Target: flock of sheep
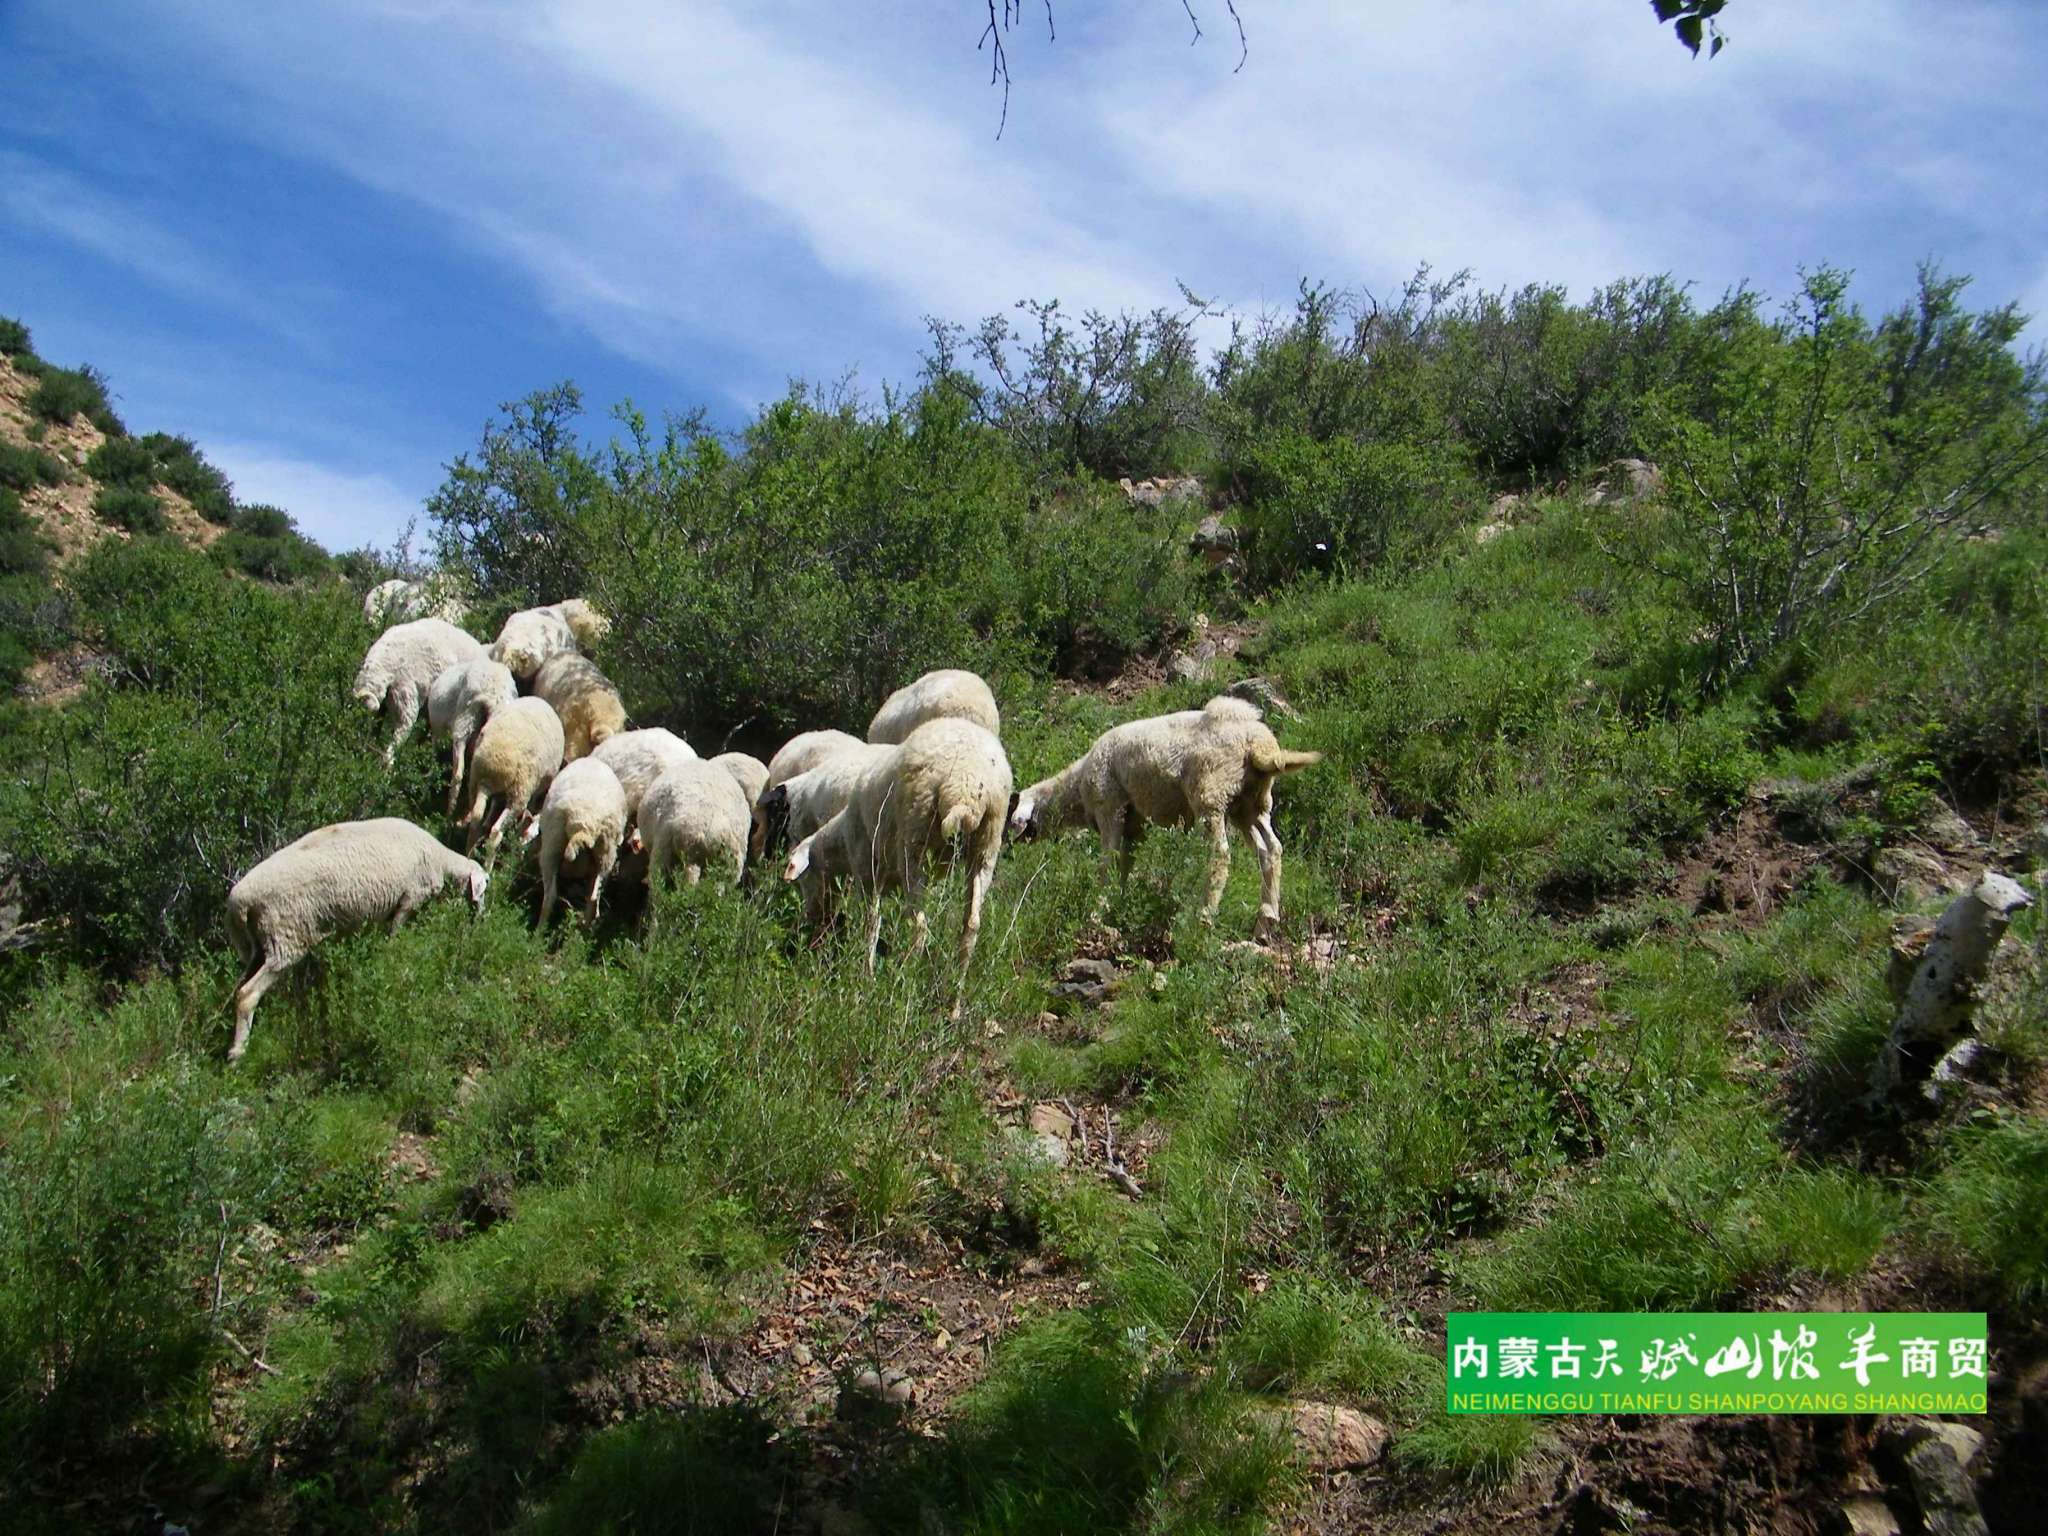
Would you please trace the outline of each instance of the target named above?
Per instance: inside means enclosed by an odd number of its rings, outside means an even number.
[[[782,878],[800,883],[811,923],[828,921],[832,887],[849,880],[867,895],[867,964],[875,966],[884,891],[900,890],[912,909],[920,948],[928,936],[920,895],[931,870],[967,869],[968,901],[959,943],[955,1014],[1006,828],[1015,840],[1091,825],[1126,877],[1142,830],[1150,823],[1202,825],[1212,843],[1203,916],[1214,917],[1229,872],[1231,827],[1253,847],[1262,873],[1257,937],[1269,937],[1279,920],[1282,848],[1271,819],[1273,781],[1320,758],[1280,747],[1254,703],[1224,695],[1197,709],[1130,722],[1105,731],[1076,763],[1015,794],[997,707],[988,683],[970,671],[937,670],[894,692],[874,715],[865,741],[832,729],[795,736],[766,764],[739,752],[702,760],[682,738],[663,728],[629,729],[621,694],[588,657],[610,625],[585,599],[515,612],[488,648],[456,625],[461,609],[419,584],[387,583],[369,593],[364,615],[384,627],[355,678],[354,699],[390,724],[387,765],[421,718],[452,747],[447,807],[466,839],[462,855],[410,820],[386,818],[321,827],[263,859],[229,891],[226,926],[245,973],[235,992],[231,1062],[244,1055],[256,1006],[278,978],[327,936],[381,921],[395,931],[421,904],[456,883],[479,908],[507,830],[540,844],[541,926],[552,917],[563,876],[588,881],[587,921],[624,857],[643,858],[650,891],[680,865],[689,883],[728,870],[738,884],[771,852],[790,846]]]

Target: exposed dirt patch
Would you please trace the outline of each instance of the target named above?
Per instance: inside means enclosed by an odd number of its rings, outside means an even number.
[[[1197,614],[1189,633],[1176,645],[1161,652],[1128,657],[1117,663],[1084,657],[1070,670],[1078,676],[1062,685],[1069,694],[1092,694],[1120,704],[1176,681],[1214,675],[1224,670],[1218,663],[1236,656],[1261,633],[1261,625],[1248,621],[1217,622]]]
[[[27,448],[38,449],[56,457],[68,471],[66,482],[54,486],[38,485],[22,496],[23,507],[38,523],[42,534],[53,543],[56,563],[61,569],[107,538],[126,539],[132,536],[99,520],[91,508],[98,485],[82,468],[90,455],[106,438],[81,415],[64,424],[46,424],[40,442],[30,437],[35,420],[26,403],[38,380],[0,361],[0,438]],[[196,547],[206,548],[225,530],[201,517],[183,496],[160,483],[152,488],[162,505],[171,532]]]
[[[1827,861],[1825,850],[1793,841],[1786,835],[1768,798],[1753,794],[1740,807],[1733,820],[1724,823],[1678,863],[1671,890],[1691,912],[1711,922],[1717,918],[1744,927],[1767,922],[1812,872]]]

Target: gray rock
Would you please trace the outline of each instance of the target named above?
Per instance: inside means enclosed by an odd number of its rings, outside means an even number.
[[[1928,1536],[1989,1536],[1978,1502],[1967,1469],[1982,1447],[1982,1435],[1967,1426],[1939,1420],[1915,1419],[1886,1427],[1880,1444],[1901,1458]]]
[[[1274,1416],[1290,1432],[1296,1457],[1309,1472],[1322,1473],[1367,1467],[1382,1459],[1390,1437],[1387,1427],[1375,1418],[1345,1406],[1301,1399],[1288,1404],[1283,1416]]]
[[[1072,1136],[1075,1129],[1074,1120],[1059,1106],[1049,1103],[1041,1103],[1033,1106],[1027,1118],[1028,1129],[1034,1133],[1051,1135],[1063,1141]]]
[[[1969,887],[1970,879],[1955,872],[1934,852],[1918,846],[1898,846],[1881,849],[1873,861],[1871,873],[1881,895],[1892,906],[1910,906],[1941,894],[1958,894]]]
[[[1665,482],[1660,470],[1654,464],[1638,459],[1620,459],[1612,462],[1603,468],[1586,498],[1590,505],[1624,505],[1654,497],[1662,492]]]
[[[1088,958],[1077,958],[1068,964],[1059,980],[1053,984],[1052,990],[1056,995],[1069,998],[1084,1004],[1099,1004],[1114,992],[1121,975],[1110,961]]]
[[[1846,1498],[1837,1508],[1836,1530],[1842,1536],[1900,1536],[1901,1528],[1897,1518],[1881,1496],[1871,1493],[1859,1493]]]

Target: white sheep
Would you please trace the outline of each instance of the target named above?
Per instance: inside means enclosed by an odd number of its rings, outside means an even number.
[[[1020,839],[1086,824],[1097,829],[1105,853],[1118,857],[1120,876],[1127,879],[1138,842],[1147,824],[1200,825],[1208,831],[1212,850],[1202,917],[1213,920],[1231,867],[1228,829],[1233,826],[1252,845],[1260,866],[1263,891],[1254,935],[1270,939],[1279,921],[1282,847],[1271,819],[1273,783],[1280,776],[1318,763],[1321,753],[1284,750],[1251,703],[1227,696],[1213,699],[1203,708],[1128,722],[1105,731],[1076,763],[1023,791],[1010,817],[1011,832]]]
[[[609,634],[611,627],[610,620],[585,598],[571,598],[550,606],[568,624],[580,648],[586,652],[593,651]]]
[[[759,863],[785,846],[808,838],[849,803],[867,770],[891,758],[898,748],[861,742],[849,737],[812,767],[776,784],[771,763],[770,782],[753,807],[750,856]],[[814,927],[822,924],[826,916],[824,880],[818,875],[806,872],[801,883],[807,915]],[[822,732],[813,735],[835,737],[844,733]]]
[[[364,612],[366,620],[381,629],[393,624],[420,618],[435,617],[460,626],[467,615],[467,606],[446,577],[435,576],[424,581],[388,580],[373,587],[365,597]]]
[[[533,695],[549,702],[560,718],[564,729],[566,759],[572,761],[588,756],[593,748],[626,728],[626,714],[623,701],[615,685],[587,657],[567,652],[551,656],[532,677]]]
[[[447,668],[483,657],[485,648],[469,634],[440,618],[422,618],[390,627],[371,644],[353,685],[353,697],[373,713],[381,710],[393,726],[393,735],[383,755],[388,766],[426,708],[432,684]]]
[[[244,1055],[256,1006],[276,980],[326,937],[385,920],[394,933],[411,913],[453,881],[465,882],[472,904],[480,909],[488,880],[484,868],[448,849],[424,829],[396,817],[323,826],[266,857],[234,884],[227,897],[226,922],[229,939],[246,972],[234,995],[235,1026],[228,1059],[235,1062]]]
[[[726,752],[707,760],[732,774],[739,783],[744,794],[750,815],[768,784],[770,770],[766,764],[748,754],[737,752]]]
[[[522,685],[529,685],[543,664],[554,655],[579,652],[576,636],[569,622],[556,606],[517,611],[507,618],[490,650],[491,658],[505,664]]]
[[[609,737],[592,749],[590,756],[612,768],[625,790],[629,824],[636,820],[642,799],[650,786],[670,768],[696,759],[697,755],[684,739],[665,728],[652,727],[622,731]]]
[[[694,759],[667,770],[648,790],[640,805],[640,835],[646,848],[649,901],[673,865],[682,864],[688,884],[696,885],[705,871],[715,865],[729,865],[736,881],[744,877],[751,818],[741,784],[731,772],[710,762]]]
[[[927,673],[891,694],[876,712],[866,736],[870,743],[897,744],[905,741],[913,730],[930,719],[953,718],[968,720],[999,736],[1000,719],[995,699],[987,683],[979,675],[960,669],[941,669]]]
[[[772,788],[822,764],[826,759],[850,748],[862,748],[869,744],[848,733],[833,728],[801,733],[784,744],[769,761],[766,788]]]
[[[517,685],[508,668],[484,656],[445,669],[430,686],[427,708],[430,727],[435,735],[451,741],[451,776],[445,811],[452,817],[457,813],[465,786],[471,744],[493,712],[518,698]]]
[[[543,896],[537,926],[545,930],[557,901],[559,877],[566,865],[574,873],[586,867],[592,880],[583,913],[586,922],[594,922],[598,915],[603,885],[616,863],[625,835],[627,816],[625,791],[613,769],[589,757],[566,764],[552,781],[537,819],[526,828],[525,841],[539,837]]]
[[[791,851],[783,878],[796,880],[814,870],[831,877],[850,877],[869,893],[867,954],[873,969],[880,932],[882,891],[899,887],[914,912],[920,948],[928,935],[921,899],[928,863],[965,864],[969,874],[968,897],[958,952],[960,970],[952,1013],[959,1014],[968,966],[978,936],[984,899],[999,855],[1013,779],[1010,765],[996,736],[971,721],[949,718],[926,722],[863,773],[849,804]]]
[[[473,854],[488,825],[487,866],[493,864],[508,821],[517,816],[522,836],[537,798],[544,794],[563,764],[564,734],[560,719],[545,701],[528,695],[494,711],[477,738],[469,767],[473,800],[462,822],[467,834],[466,851]]]

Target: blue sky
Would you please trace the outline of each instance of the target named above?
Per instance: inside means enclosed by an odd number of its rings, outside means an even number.
[[[1874,308],[1903,298],[1921,258],[1976,276],[1978,303],[2014,300],[2048,318],[2048,50],[2031,0],[1733,0],[1722,58],[1692,62],[1638,0],[1240,0],[1251,44],[1243,70],[1220,0],[1194,0],[1208,35],[1194,47],[1178,4],[1055,0],[1056,42],[1034,8],[1009,40],[1013,93],[1002,139],[972,0],[896,5],[666,0],[8,1],[0,25],[0,311],[28,321],[45,356],[107,370],[131,425],[194,435],[250,499],[278,501],[329,547],[390,542],[500,401],[572,377],[597,409],[628,395],[649,412],[703,406],[732,426],[796,377],[878,384],[913,372],[927,313],[969,322],[1027,295],[1110,309],[1174,302],[1178,281],[1251,315],[1288,304],[1302,276],[1386,290],[1424,261],[1495,287],[1669,271],[1711,297],[1741,279],[1781,296],[1804,263],[1848,265]]]

